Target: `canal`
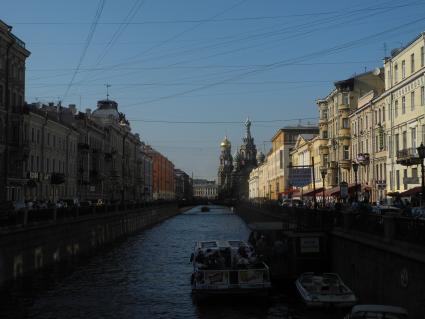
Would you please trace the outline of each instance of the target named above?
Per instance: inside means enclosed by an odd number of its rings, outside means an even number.
[[[198,206],[186,212],[128,238],[74,267],[70,273],[58,272],[44,275],[23,288],[10,290],[2,293],[0,307],[0,318],[164,318],[324,318],[342,318],[341,313],[321,313],[306,310],[290,287],[274,289],[268,300],[257,302],[251,299],[233,301],[229,299],[219,302],[198,304],[192,300],[190,282],[192,267],[189,261],[195,241],[215,239],[237,239],[248,240],[249,230],[243,220],[226,208],[214,207],[208,212],[201,212]]]

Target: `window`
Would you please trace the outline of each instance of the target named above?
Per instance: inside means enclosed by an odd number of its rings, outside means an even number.
[[[415,68],[414,59],[414,54],[412,53],[410,57],[411,63],[411,73],[414,73]]]
[[[406,64],[404,59],[402,62],[402,71],[401,69],[402,75],[402,79],[404,79],[406,75]]]
[[[343,104],[348,106],[349,104],[349,97],[348,93],[343,93],[342,98],[342,102]]]
[[[343,148],[343,159],[345,160],[349,160],[349,147],[348,145],[344,145]]]
[[[47,145],[50,146],[50,133],[47,133]]]
[[[41,143],[40,142],[40,132],[41,131],[37,130],[37,144]]]
[[[283,150],[280,150],[279,153],[279,168],[282,169],[283,167]]]
[[[398,100],[396,100],[395,103],[395,108],[394,106],[395,112],[395,117],[399,116],[398,115]]]
[[[412,128],[411,130],[411,134],[412,148],[416,149],[416,144],[417,146],[416,139],[416,128]]]
[[[343,118],[342,121],[342,127],[345,128],[349,128],[349,119],[347,118]]]
[[[402,143],[403,149],[406,149],[407,147],[407,131],[403,131],[402,136]]]
[[[395,134],[394,140],[395,152],[396,152],[400,150],[399,147],[399,134]]]
[[[30,167],[31,171],[34,171],[34,157],[32,154],[31,157],[30,164],[31,162]]]
[[[328,166],[328,154],[324,154],[323,157],[323,166],[326,167]]]
[[[412,177],[413,179],[417,179],[418,177],[418,169],[416,168],[412,168]]]
[[[406,100],[404,95],[402,98],[402,114],[405,114],[406,110]]]
[[[385,107],[383,107],[382,112],[382,122],[385,122]]]
[[[34,142],[35,138],[35,134],[34,129],[33,127],[31,130],[31,142]]]
[[[413,90],[411,93],[411,111],[413,111],[415,107],[415,94]]]
[[[421,88],[421,105],[424,106],[425,104],[425,88],[423,85]]]
[[[379,113],[378,119],[378,123],[381,123],[381,109],[379,109],[378,115]]]
[[[396,84],[398,81],[398,64],[395,64],[394,67],[394,80]]]
[[[396,172],[396,189],[400,189],[400,172],[398,169]]]
[[[53,147],[56,147],[56,136],[53,136]]]
[[[404,190],[407,190],[408,185],[407,185],[406,181],[407,183],[407,169],[404,169],[403,172],[403,186]]]
[[[36,168],[38,172],[39,170],[39,156],[36,156]]]
[[[322,138],[328,138],[328,131],[322,131]]]
[[[424,67],[425,63],[425,57],[424,46],[422,46],[421,49],[421,67]]]

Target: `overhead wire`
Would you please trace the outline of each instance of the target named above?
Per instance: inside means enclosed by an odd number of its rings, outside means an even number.
[[[74,80],[83,61],[87,52],[89,46],[93,38],[96,28],[104,7],[106,0],[100,0],[97,9],[92,23],[90,27],[88,35],[82,52],[78,61],[77,66],[66,89],[64,95],[63,93],[63,98],[67,98],[66,97],[69,91],[73,84]]]

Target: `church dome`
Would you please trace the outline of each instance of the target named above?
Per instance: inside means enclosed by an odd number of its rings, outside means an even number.
[[[265,158],[264,152],[263,154],[261,151],[257,154],[257,158],[256,158],[258,163],[261,164],[264,162]]]
[[[107,118],[111,116],[118,120],[119,118],[118,105],[115,101],[109,100],[99,100],[97,104],[97,109],[91,114],[95,117],[102,118]]]
[[[230,148],[231,146],[231,144],[226,135],[224,139],[221,143],[220,146],[224,148]]]

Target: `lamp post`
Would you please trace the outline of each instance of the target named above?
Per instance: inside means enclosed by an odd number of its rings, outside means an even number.
[[[323,187],[322,200],[322,205],[324,209],[325,206],[325,179],[327,172],[326,168],[323,167],[321,170],[322,183]]]
[[[417,149],[420,160],[421,167],[422,183],[422,203],[420,204],[424,205],[425,203],[425,182],[424,165],[425,151],[425,147],[422,142],[420,146]]]
[[[358,202],[358,185],[357,174],[359,165],[358,163],[353,161],[352,165],[355,176],[355,201]]]

